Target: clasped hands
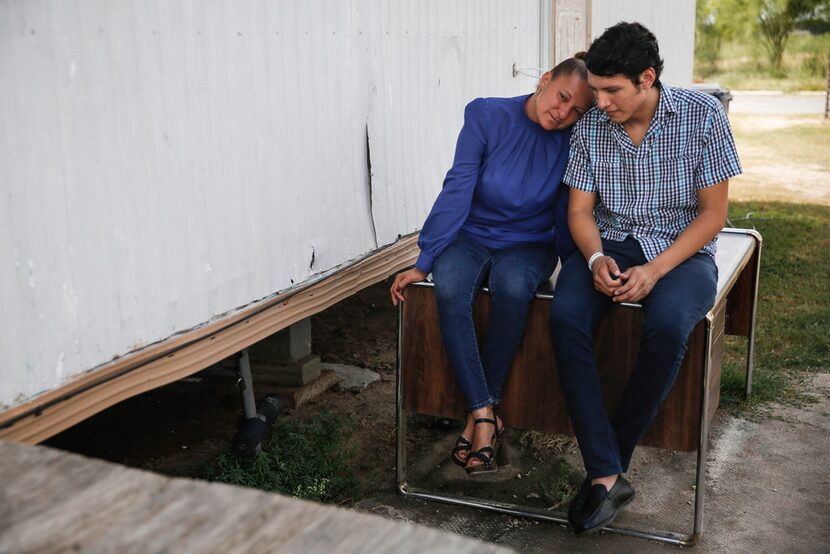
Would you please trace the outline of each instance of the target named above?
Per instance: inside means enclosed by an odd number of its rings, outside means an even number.
[[[614,302],[637,302],[649,294],[660,277],[657,270],[650,262],[643,265],[630,267],[625,272],[621,272],[614,259],[608,256],[603,256],[595,260],[592,269],[595,289],[611,297]]]

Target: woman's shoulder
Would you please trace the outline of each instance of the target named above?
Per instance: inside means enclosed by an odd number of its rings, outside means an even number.
[[[529,95],[525,94],[520,96],[512,97],[480,97],[473,100],[468,103],[465,109],[465,118],[472,117],[486,121],[490,124],[504,124],[519,119],[524,116],[524,104]]]
[[[525,94],[520,96],[512,97],[484,97],[475,99],[471,104],[475,102],[482,106],[493,113],[500,112],[506,115],[514,115],[523,111],[524,105],[529,95]]]

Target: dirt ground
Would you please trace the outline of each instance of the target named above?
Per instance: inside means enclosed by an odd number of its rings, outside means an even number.
[[[734,91],[729,116],[734,132],[739,155],[744,173],[730,181],[730,200],[761,200],[830,205],[830,153],[824,148],[830,148],[830,123],[823,118],[824,94],[764,94]],[[797,133],[801,139],[795,149],[790,142]],[[815,141],[803,139],[811,136]]]

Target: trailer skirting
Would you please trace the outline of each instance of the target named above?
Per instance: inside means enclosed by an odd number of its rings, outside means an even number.
[[[0,413],[0,439],[36,444],[126,399],[191,375],[293,324],[319,312],[400,270],[413,264],[417,256],[417,234],[399,240],[391,246],[375,252],[312,283],[247,306],[225,317],[132,353],[107,364],[91,370],[79,377],[30,401]]]

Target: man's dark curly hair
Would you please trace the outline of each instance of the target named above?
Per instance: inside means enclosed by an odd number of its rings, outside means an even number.
[[[639,77],[642,72],[651,66],[656,73],[655,86],[660,86],[659,78],[663,68],[663,61],[660,57],[658,43],[655,35],[644,26],[639,23],[621,22],[606,29],[603,34],[592,42],[585,58],[587,69],[593,74],[606,77],[622,74],[628,78],[636,85],[640,84]]]

